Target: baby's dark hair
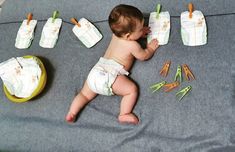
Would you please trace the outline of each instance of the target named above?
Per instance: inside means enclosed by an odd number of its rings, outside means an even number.
[[[121,4],[113,8],[109,16],[108,22],[109,20],[109,25],[112,31],[117,37],[121,37],[125,34],[129,33],[134,32],[134,31],[136,27],[136,21],[140,21],[140,23],[143,19],[144,18],[142,12],[137,8],[129,5]]]

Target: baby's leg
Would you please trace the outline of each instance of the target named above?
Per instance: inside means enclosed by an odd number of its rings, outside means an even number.
[[[128,123],[137,124],[139,121],[137,117],[132,113],[132,111],[136,103],[138,95],[138,89],[135,83],[133,82],[125,76],[121,75],[119,76],[118,76],[114,83],[112,87],[113,91],[115,94],[123,96],[120,107],[120,114],[118,118],[120,123]]]
[[[85,82],[85,83],[79,94],[74,98],[70,107],[70,109],[66,117],[66,121],[71,123],[75,121],[77,115],[83,107],[97,95],[97,94],[90,90],[90,89],[87,84],[87,82]]]

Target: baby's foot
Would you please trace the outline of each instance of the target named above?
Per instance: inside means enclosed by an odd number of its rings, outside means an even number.
[[[65,118],[68,123],[74,123],[75,122],[76,116],[74,114],[70,113],[68,113],[66,117],[67,118]]]
[[[120,123],[124,124],[122,123],[128,123],[132,124],[137,125],[139,121],[137,117],[132,113],[128,113],[130,114],[119,115],[118,119]]]

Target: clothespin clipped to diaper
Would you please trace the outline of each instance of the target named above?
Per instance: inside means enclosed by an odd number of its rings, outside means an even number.
[[[37,22],[37,20],[33,20],[33,14],[31,13],[30,12],[27,16],[27,20],[24,20],[21,25],[18,31],[15,43],[15,47],[19,49],[26,49],[30,46],[32,41],[34,37],[34,32]]]
[[[156,18],[159,19],[160,9],[161,11],[161,6],[162,5],[158,4],[156,10],[156,14],[157,12]]]
[[[74,18],[72,18],[71,21],[75,25],[72,30],[73,32],[82,43],[88,48],[90,48],[100,41],[102,39],[102,35],[96,27],[90,22],[87,19],[83,18],[82,18],[78,21]]]
[[[207,27],[206,23],[205,18],[202,12],[197,10],[194,10],[193,4],[189,2],[188,7],[188,11],[181,13],[181,34],[182,40],[184,45],[189,46],[196,46],[205,45],[207,42]]]
[[[157,39],[159,43],[159,45],[164,45],[168,43],[170,31],[170,15],[168,11],[164,12],[160,12],[161,10],[161,6],[159,3],[156,8],[156,12],[152,12],[150,13],[149,22],[149,26],[151,31],[152,32],[148,34],[147,39],[148,43],[153,39]]]
[[[43,28],[40,41],[39,44],[41,47],[46,48],[53,48],[56,44],[58,37],[59,33],[62,23],[62,19],[58,18],[59,14],[59,12],[58,11],[54,11],[52,17],[49,18]]]

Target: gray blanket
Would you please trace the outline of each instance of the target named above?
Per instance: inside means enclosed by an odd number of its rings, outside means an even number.
[[[186,10],[188,1],[173,1],[167,0],[158,2],[151,0],[145,2],[141,1],[121,0],[116,1],[100,0],[95,1],[79,0],[8,0],[4,3],[0,19],[0,63],[12,57],[31,55],[38,56],[43,62],[47,70],[48,80],[46,87],[40,95],[29,102],[18,104],[9,101],[3,92],[2,83],[0,83],[0,151],[83,151],[92,151],[165,152],[235,152],[235,117],[234,113],[235,91],[235,32],[234,28],[235,22],[235,2],[231,0],[215,0],[211,1],[193,0],[195,8],[202,11],[206,17],[208,29],[208,41],[207,45],[196,47],[188,47],[183,45],[180,33],[180,13]],[[110,10],[116,5],[121,3],[131,4],[137,7],[145,13],[147,19],[149,13],[153,11],[157,3],[162,3],[162,11],[169,11],[171,15],[171,30],[169,44],[160,47],[152,59],[144,62],[136,61],[131,71],[130,77],[139,85],[140,94],[134,112],[138,115],[141,121],[139,125],[122,125],[117,122],[121,97],[117,96],[97,96],[80,114],[76,123],[71,125],[66,123],[64,119],[73,98],[83,85],[88,73],[91,68],[105,52],[111,38],[111,33],[107,21]],[[103,35],[103,39],[91,49],[87,49],[76,37],[72,31],[73,25],[68,21],[72,17],[80,18],[84,17],[93,22]],[[62,19],[64,20],[57,45],[52,49],[45,49],[38,46],[41,32],[47,18],[51,16],[54,10],[58,10]],[[154,83],[164,80],[169,82],[173,80],[178,64],[188,64],[197,79],[190,82],[184,81],[180,87],[168,93],[161,91],[152,94],[149,87]],[[29,49],[19,50],[14,47],[16,35],[22,21],[28,12],[32,12],[35,19],[39,19],[35,33],[35,37]],[[192,90],[180,103],[175,96],[176,92],[188,85],[192,85]],[[164,78],[158,74],[165,60],[171,60],[171,67],[168,77]]]

